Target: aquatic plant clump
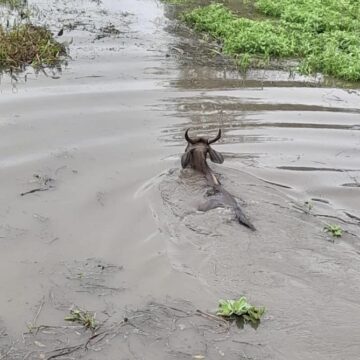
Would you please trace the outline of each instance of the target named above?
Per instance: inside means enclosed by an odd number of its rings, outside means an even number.
[[[255,307],[248,303],[246,297],[242,297],[237,300],[219,300],[219,305],[217,315],[225,317],[230,317],[235,316],[242,317],[246,321],[250,321],[254,323],[258,322],[261,318],[265,311],[265,307]]]
[[[44,65],[49,66],[54,65],[60,60],[61,56],[66,54],[65,47],[54,39],[51,32],[44,27],[32,25],[33,24],[21,24],[23,25],[18,25],[9,30],[6,30],[0,25],[0,68],[21,69],[28,65],[31,65],[37,67]]]
[[[66,316],[64,319],[65,321],[76,322],[82,325],[86,328],[88,329],[95,330],[97,326],[97,323],[95,318],[95,314],[89,312],[78,308],[73,308],[75,309],[70,310],[70,315]]]
[[[195,9],[183,15],[184,20],[196,30],[208,33],[223,43],[223,49],[224,53],[234,56],[242,68],[265,66],[272,58],[289,59],[299,59],[300,63],[298,67],[299,71],[307,74],[319,72],[345,80],[360,81],[360,2],[345,0],[339,3],[332,0],[304,0],[296,3],[292,0],[258,0],[255,4],[259,12],[272,17],[264,20],[255,20],[239,17],[222,4],[215,4]]]
[[[335,224],[328,224],[324,227],[324,231],[325,231],[330,234],[334,237],[341,237],[343,232],[343,229],[339,226]]]

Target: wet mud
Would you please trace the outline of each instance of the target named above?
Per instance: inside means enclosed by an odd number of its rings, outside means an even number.
[[[250,72],[244,77],[208,43],[185,29],[170,16],[173,10],[159,2],[147,0],[84,1],[36,2],[38,22],[45,20],[55,34],[63,29],[62,39],[68,44],[71,56],[65,68],[38,74],[31,71],[17,75],[17,81],[4,75],[0,85],[0,285],[0,359],[107,358],[186,359],[357,359],[359,352],[360,208],[358,199],[360,188],[360,92],[358,87],[337,88],[320,78],[306,78],[276,70]],[[193,134],[214,135],[221,126],[224,137],[213,147],[226,158],[223,165],[210,165],[226,189],[235,196],[257,229],[255,233],[238,224],[231,209],[220,208],[205,212],[198,211],[199,205],[207,199],[207,188],[204,178],[190,170],[180,170],[180,157],[185,148],[184,131],[189,126]],[[246,324],[227,324],[212,316],[220,298],[234,298],[244,295],[253,303],[265,306],[267,311],[258,328]],[[73,306],[95,312],[99,327],[95,333],[63,320]],[[328,223],[341,225],[344,236],[335,239],[322,230]]]

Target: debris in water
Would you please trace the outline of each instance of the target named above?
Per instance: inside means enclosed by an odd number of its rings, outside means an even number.
[[[42,176],[37,174],[34,174],[33,176],[40,185],[38,188],[35,188],[29,191],[21,193],[20,195],[22,196],[40,191],[46,191],[52,189],[50,188],[54,188],[54,184],[55,180],[53,178],[49,177],[46,175]]]
[[[75,309],[70,310],[70,315],[67,316],[63,319],[66,321],[76,322],[81,324],[86,328],[94,331],[97,327],[97,323],[95,318],[97,314],[83,310],[79,308],[75,308]]]

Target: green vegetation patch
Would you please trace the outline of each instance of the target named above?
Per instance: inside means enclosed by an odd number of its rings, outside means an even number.
[[[74,322],[78,323],[82,325],[86,328],[91,330],[95,330],[97,327],[97,323],[95,318],[95,314],[78,308],[73,308],[75,309],[70,310],[70,315],[67,316],[63,319],[66,321]]]
[[[343,230],[339,225],[333,224],[328,224],[324,227],[324,231],[325,231],[330,234],[334,237],[341,237],[343,232]]]
[[[12,8],[18,8],[24,6],[26,2],[25,0],[0,0],[0,5],[3,5],[8,6]]]
[[[61,56],[66,54],[64,46],[56,41],[54,39],[51,32],[47,29],[45,27],[35,26],[31,24],[21,24],[23,25],[18,25],[9,30],[6,30],[0,25],[0,69],[22,69],[27,65],[31,65],[37,67],[44,65],[48,66],[55,65],[59,60]]]
[[[184,20],[195,29],[209,34],[223,43],[223,52],[233,56],[237,59],[238,64],[245,69],[251,66],[258,67],[268,63],[272,59],[300,59],[298,70],[307,74],[319,72],[345,80],[360,81],[360,1],[354,0],[303,0],[299,1],[291,0],[258,0],[254,3],[258,11],[268,16],[266,20],[255,20],[239,17],[222,4],[213,4],[195,9],[183,15]]]
[[[265,311],[265,307],[256,307],[248,303],[246,297],[242,297],[237,300],[219,300],[219,305],[217,315],[225,317],[235,317],[233,316],[242,317],[246,321],[250,321],[253,323],[259,322],[261,318]]]

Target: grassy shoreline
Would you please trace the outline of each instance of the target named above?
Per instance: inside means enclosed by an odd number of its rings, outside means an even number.
[[[12,26],[7,19],[1,19],[1,22],[7,26],[0,24],[0,71],[20,71],[30,65],[36,68],[57,65],[66,54],[66,49],[62,44],[55,40],[52,33],[44,26],[33,25],[28,18],[29,10],[26,6],[24,1],[20,0],[0,0],[0,5],[9,7],[15,15],[16,20]]]
[[[256,0],[254,5],[261,16],[268,18],[259,20],[240,17],[223,4],[217,3],[196,8],[183,13],[183,20],[190,26],[200,32],[205,32],[222,43],[224,53],[235,58],[238,65],[243,69],[265,67],[274,59],[286,60],[291,59],[297,59],[299,64],[295,70],[305,74],[322,73],[342,80],[353,81],[360,81],[360,2],[349,0],[336,1],[332,0]]]

